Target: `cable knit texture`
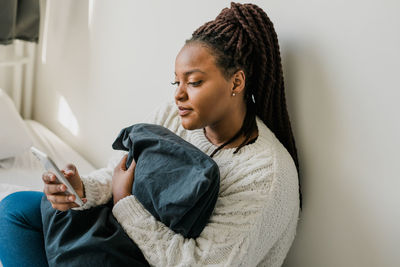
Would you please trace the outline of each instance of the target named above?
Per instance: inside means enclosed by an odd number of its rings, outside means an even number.
[[[221,181],[218,200],[207,225],[197,239],[187,239],[171,230],[152,216],[133,195],[122,199],[113,207],[113,214],[133,241],[139,246],[148,262],[154,266],[281,266],[295,237],[299,211],[298,177],[295,165],[290,155],[271,131],[257,118],[257,124],[259,135],[256,142],[245,146],[237,153],[233,154],[234,148],[222,149],[213,157],[220,169]],[[146,122],[158,124],[168,128],[209,155],[217,148],[204,135],[202,129],[188,131],[182,127],[176,106],[171,101],[153,113]],[[88,201],[80,210],[106,203],[111,197],[111,182],[113,170],[124,153],[118,153],[110,162],[106,168],[98,170],[82,177]]]

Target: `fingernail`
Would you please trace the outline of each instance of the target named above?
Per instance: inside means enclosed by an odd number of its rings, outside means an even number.
[[[60,191],[64,191],[65,190],[65,186],[64,185],[60,185],[59,188]]]
[[[73,202],[74,198],[73,196],[69,196],[68,198],[71,202],[72,200]]]

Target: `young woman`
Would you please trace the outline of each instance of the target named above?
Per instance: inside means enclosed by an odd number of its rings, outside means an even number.
[[[212,216],[199,237],[195,239],[186,239],[156,220],[130,192],[134,181],[134,161],[129,169],[125,168],[126,156],[116,164],[81,177],[73,164],[66,167],[65,174],[85,201],[85,205],[78,209],[85,209],[105,203],[113,196],[114,202],[113,214],[129,236],[140,248],[150,265],[159,266],[281,266],[295,236],[301,198],[297,172],[298,166],[296,150],[285,102],[284,85],[278,41],[272,23],[262,9],[255,5],[231,3],[231,7],[223,9],[216,19],[206,23],[194,32],[176,57],[174,84],[176,88],[174,103],[168,103],[155,112],[149,122],[161,125],[168,128],[212,157],[219,166],[221,178],[219,196]],[[54,174],[46,173],[42,176],[45,183],[44,192],[54,208],[61,210],[76,208],[73,196],[67,197],[60,194],[66,189],[64,185],[56,184]],[[40,232],[40,223],[27,221],[28,225]],[[37,243],[44,242],[38,237]],[[40,199],[39,195],[32,198]]]

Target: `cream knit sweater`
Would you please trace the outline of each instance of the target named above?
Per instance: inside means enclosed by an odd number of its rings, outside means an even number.
[[[188,239],[174,232],[153,217],[133,195],[122,199],[113,207],[113,214],[129,236],[138,245],[148,262],[154,266],[281,266],[295,236],[299,212],[299,200],[297,171],[291,156],[283,146],[258,117],[257,124],[259,135],[254,143],[244,146],[237,154],[233,154],[234,148],[220,150],[213,158],[220,168],[220,188],[217,203],[207,225],[197,239]],[[202,129],[189,131],[182,127],[176,106],[172,103],[168,103],[156,111],[147,122],[161,125],[168,128],[209,155],[216,148],[204,135]],[[110,199],[112,194],[111,181],[114,168],[124,153],[117,153],[116,157],[110,161],[107,168],[100,169],[82,177],[88,201],[81,210],[105,203]]]

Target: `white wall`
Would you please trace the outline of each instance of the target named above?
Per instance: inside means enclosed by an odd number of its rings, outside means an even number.
[[[398,78],[400,67],[400,19],[398,15],[400,5],[399,1],[343,1],[285,1],[253,1],[263,8],[273,21],[280,40],[289,110],[298,148],[301,167],[304,207],[298,230],[298,234],[284,266],[308,267],[313,266],[335,267],[340,266],[400,266],[400,208],[398,152],[400,148],[399,106],[400,92]],[[217,15],[222,8],[229,5],[229,1],[73,1],[50,1],[47,27],[42,26],[34,114],[35,118],[57,133],[98,167],[104,165],[111,150],[111,144],[122,127],[138,122],[161,102],[173,96],[173,88],[169,83],[173,78],[175,56],[192,31]],[[64,97],[76,118],[79,129],[76,135],[65,130],[58,121],[59,97]]]
[[[159,104],[173,97],[174,87],[170,83],[174,78],[174,62],[176,54],[194,29],[205,21],[214,18],[226,3],[220,2],[211,13],[207,6],[194,10],[193,3],[183,1],[170,5],[165,1],[96,1],[50,1],[48,24],[43,18],[41,36],[42,48],[47,47],[45,54],[43,48],[39,52],[35,117],[46,124],[70,143],[97,166],[102,166],[106,163],[113,141],[121,128],[140,121]],[[76,137],[60,126],[57,116],[59,95],[65,98],[78,121],[79,133]],[[196,19],[194,13],[198,14]]]

